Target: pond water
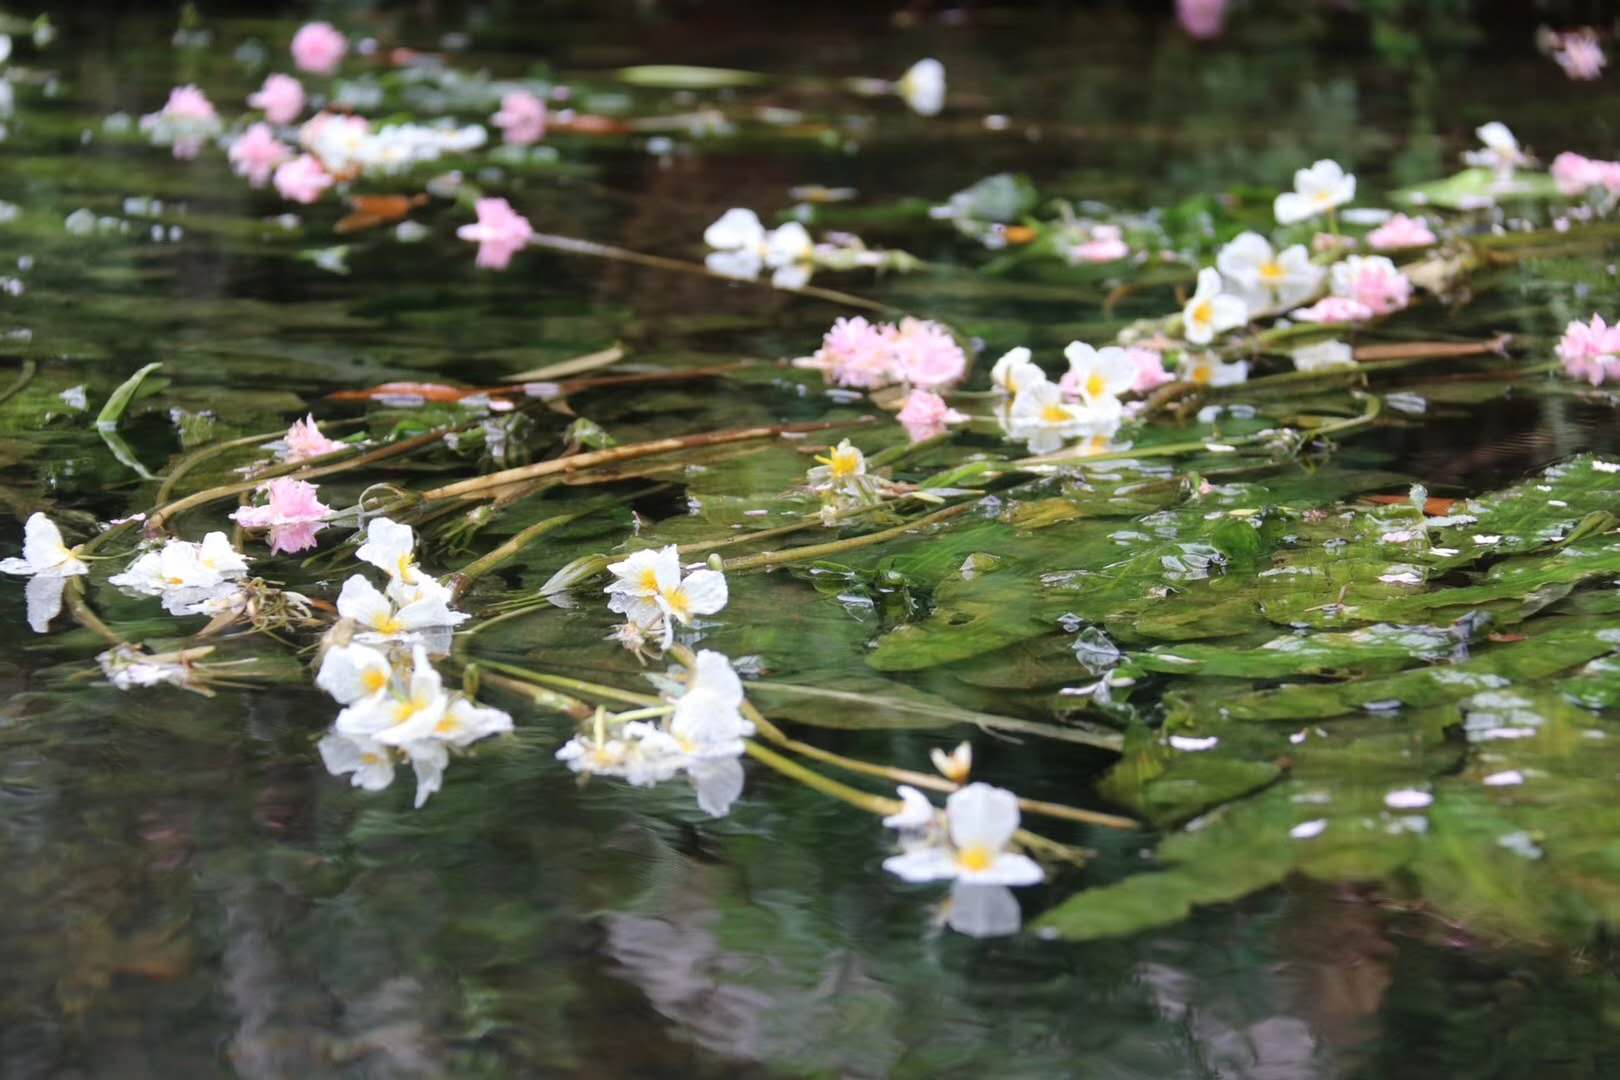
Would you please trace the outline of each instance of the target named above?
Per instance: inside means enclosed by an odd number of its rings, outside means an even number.
[[[1298,378],[1275,331],[1226,356],[1254,360],[1250,382],[1158,399],[1102,459],[1042,466],[994,424],[990,364],[1023,345],[1055,380],[1070,340],[1103,345],[1181,310],[1199,267],[1244,227],[1273,232],[1272,197],[1319,157],[1355,172],[1363,208],[1456,172],[1479,124],[1503,120],[1539,157],[1620,150],[1620,98],[1609,79],[1566,80],[1514,4],[1239,5],[1221,38],[1191,40],[1164,6],[626,3],[316,6],[356,42],[339,81],[304,75],[306,87],[372,117],[487,123],[503,79],[551,92],[552,130],[532,149],[484,149],[354,184],[349,194],[426,196],[410,206],[292,203],[244,183],[212,140],[187,161],[140,130],[176,85],[202,86],[231,131],[308,12],[269,16],[258,6],[55,12],[50,36],[14,9],[0,171],[0,441],[5,555],[20,552],[23,519],[42,510],[78,545],[111,523],[241,479],[297,417],[383,453],[320,480],[327,506],[389,505],[419,532],[421,566],[457,581],[466,622],[441,670],[516,724],[453,758],[440,792],[413,807],[411,769],[381,792],[330,774],[317,747],[341,707],[311,683],[317,643],[355,561],[352,513],[305,552],[276,556],[227,517],[252,484],[107,532],[47,634],[33,631],[24,579],[0,581],[0,1074],[10,1076],[566,1076],[1585,1077],[1620,1069],[1620,986],[1606,932],[1620,916],[1620,667],[1615,396],[1552,370],[1566,323],[1618,312],[1614,217],[1584,219],[1554,192],[1497,206],[1426,204],[1446,243],[1396,258],[1444,278],[1401,313],[1345,332],[1368,371]],[[659,693],[614,632],[596,574],[547,603],[536,592],[577,559],[728,539],[758,527],[783,532],[717,549],[730,600],[676,636],[736,661],[757,708],[819,759],[763,744],[729,813],[710,815],[683,778],[645,788],[575,773],[555,753],[581,729],[568,704]],[[896,835],[793,768],[889,798],[893,779],[846,770],[826,755],[934,776],[930,755],[967,739],[977,779],[1080,812],[1022,819],[1045,838],[1041,884],[975,898],[884,872]],[[881,393],[835,392],[801,366],[836,317],[937,319],[977,354],[956,405],[978,419],[912,450]],[[272,587],[261,629],[164,615],[159,600],[108,584],[159,524],[190,541],[226,529],[262,578],[313,600],[312,617],[278,622]],[[704,274],[704,228],[735,206],[916,256],[911,272],[820,271],[804,293]],[[461,497],[409,495],[571,454],[754,426],[804,425],[797,435],[687,448]],[[116,639],[164,651],[212,645],[213,696],[170,685],[118,689],[96,662]],[[825,527],[805,471],[846,435],[891,482]],[[538,234],[501,272],[474,264],[473,189],[509,200]],[[1133,251],[1182,253],[1079,266],[1051,255],[1063,214],[1122,225]],[[926,55],[944,61],[950,96],[937,116],[839,82],[894,77]],[[503,412],[429,391],[355,394],[383,384],[518,385],[563,381]],[[754,79],[620,68],[656,63],[769,73]],[[96,410],[147,364],[159,364],[100,428]],[[1559,27],[1592,15],[1574,3],[1543,5]]]

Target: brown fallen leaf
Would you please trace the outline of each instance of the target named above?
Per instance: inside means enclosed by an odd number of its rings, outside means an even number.
[[[428,201],[428,195],[419,193],[414,195],[357,195],[347,199],[352,212],[337,222],[334,228],[337,233],[348,234],[395,223],[405,218],[412,209],[425,205]]]

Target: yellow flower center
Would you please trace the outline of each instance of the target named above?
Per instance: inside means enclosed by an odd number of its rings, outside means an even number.
[[[369,752],[364,752],[361,756],[361,763],[365,766],[373,766],[381,764],[382,760],[377,754]]]
[[[973,872],[982,872],[988,870],[994,861],[994,852],[986,845],[971,845],[957,852],[957,864],[961,869]]]
[[[1269,261],[1261,266],[1259,270],[1259,277],[1268,283],[1280,282],[1285,276],[1285,269],[1277,261]]]
[[[665,591],[663,596],[671,611],[678,619],[684,622],[689,620],[691,615],[691,603],[690,599],[681,588]]]
[[[403,579],[408,579],[414,567],[414,560],[412,554],[407,553],[400,556],[397,561],[397,576]]]
[[[380,692],[386,684],[388,677],[386,672],[376,669],[371,669],[362,673],[360,678],[361,686],[368,695]]]
[[[1202,300],[1193,308],[1192,321],[1200,325],[1212,324],[1214,315],[1212,303],[1207,300]]]
[[[1322,190],[1314,193],[1310,196],[1312,200],[1316,205],[1323,206],[1329,205],[1333,200],[1333,193],[1329,190]]]
[[[1191,381],[1199,385],[1203,385],[1209,383],[1212,377],[1212,367],[1206,364],[1199,364],[1192,369],[1191,374]]]
[[[1056,425],[1068,423],[1072,418],[1068,410],[1059,404],[1049,404],[1042,410],[1041,417],[1043,422]]]
[[[435,729],[436,733],[442,735],[452,735],[460,731],[462,726],[458,720],[447,713],[444,718],[439,722]]]
[[[401,724],[411,719],[423,706],[413,699],[396,704],[394,711],[394,724]]]
[[[642,591],[651,594],[656,594],[659,590],[659,584],[656,571],[651,568],[642,570],[639,580],[639,586]]]
[[[1092,372],[1087,378],[1084,385],[1085,395],[1089,398],[1093,399],[1102,397],[1106,391],[1106,381],[1100,372]]]
[[[377,617],[372,623],[373,629],[379,633],[391,635],[400,633],[406,628],[391,612]]]

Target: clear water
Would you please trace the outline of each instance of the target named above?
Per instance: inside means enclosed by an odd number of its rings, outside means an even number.
[[[458,763],[442,794],[416,812],[403,789],[370,796],[326,775],[312,746],[333,708],[296,670],[279,685],[204,699],[168,688],[127,695],[86,677],[99,642],[78,629],[39,638],[25,630],[21,588],[0,588],[0,725],[0,1072],[7,1076],[581,1076],[1570,1077],[1611,1075],[1620,1064],[1620,989],[1606,948],[1485,938],[1388,889],[1301,879],[1133,936],[1072,945],[1028,935],[979,942],[939,928],[936,891],[903,886],[879,870],[889,842],[871,819],[759,769],[730,817],[711,821],[682,789],[580,786],[552,757],[567,721],[530,710],[504,748]],[[816,129],[647,149],[644,138],[552,139],[570,169],[491,178],[540,230],[690,260],[704,225],[732,204],[774,211],[797,183],[855,187],[865,208],[913,195],[933,202],[996,170],[1028,173],[1045,193],[1145,208],[1279,178],[1320,155],[1354,166],[1370,190],[1442,175],[1476,123],[1502,118],[1539,147],[1611,151],[1620,139],[1620,99],[1608,83],[1573,86],[1528,46],[1533,25],[1515,13],[1435,3],[1384,26],[1417,42],[1370,48],[1366,20],[1343,12],[1261,5],[1212,46],[1187,42],[1164,12],[1125,4],[888,11],[889,6],[487,4],[463,15],[425,6],[330,5],[328,16],[392,43],[432,49],[450,32],[470,35],[456,63],[512,75],[542,61],[562,78],[605,88],[605,68],[676,61],[811,77],[895,74],[922,54],[944,58],[959,105],[935,121],[793,83],[764,96]],[[309,408],[328,421],[362,415],[323,396],[396,379],[476,384],[623,341],[638,363],[669,367],[806,353],[839,308],[815,301],[632,265],[531,250],[505,275],[477,271],[444,203],[417,213],[430,237],[408,246],[386,229],[350,236],[346,276],[322,271],[297,253],[338,243],[329,204],[291,232],[268,220],[286,207],[236,181],[217,154],[188,163],[103,129],[106,114],[153,111],[174,83],[202,82],[228,114],[263,75],[232,55],[249,38],[279,50],[295,20],[209,11],[180,46],[173,14],[71,9],[50,51],[12,59],[19,104],[0,149],[0,197],[23,211],[0,231],[0,265],[30,261],[0,309],[0,366],[38,371],[0,416],[1,497],[19,518],[42,501],[107,520],[151,505],[153,491],[54,395],[84,383],[93,406],[139,365],[160,360],[171,383],[123,423],[133,454],[156,472],[184,452],[180,433],[217,440],[276,430]],[[1421,478],[1436,496],[1484,492],[1579,451],[1620,449],[1610,407],[1535,385],[1470,393],[1467,378],[1427,368],[1400,384],[1434,403],[1428,417],[1345,443],[1342,466],[1384,474],[1381,491]],[[1110,327],[1098,290],[1032,275],[1002,287],[952,266],[983,259],[947,230],[913,218],[851,226],[945,267],[920,277],[828,282],[946,320],[993,345],[1055,348]],[[796,576],[743,578],[713,646],[835,681],[862,673],[867,628]],[[712,384],[581,396],[573,405],[620,440],[846,413],[768,372]],[[604,644],[600,613],[560,611],[499,637],[491,654],[628,686],[636,665]],[[1028,795],[1104,806],[1092,787],[1110,755],[977,739],[984,772]],[[1456,312],[1428,315],[1434,336],[1457,340],[1504,329],[1544,342],[1579,310],[1528,275]],[[471,596],[474,608],[532,589],[573,556],[617,545],[632,525],[628,503],[516,558]],[[1026,915],[1141,867],[1152,836],[1072,829],[1057,835],[1099,851],[1094,865],[1020,894]],[[960,732],[814,731],[825,747],[917,768]],[[1044,716],[1040,695],[956,685],[963,704]],[[775,492],[803,465],[791,454],[730,482]],[[683,512],[680,494],[664,489],[633,501],[648,522]],[[152,618],[150,605],[106,595],[103,614],[127,627]],[[339,569],[285,563],[300,588],[335,590]],[[81,207],[117,222],[81,238],[62,226]],[[479,552],[544,514],[529,509],[478,537]],[[368,478],[417,485],[455,478],[405,468]],[[1162,311],[1164,295],[1125,300],[1114,320]],[[535,456],[550,454],[561,420],[542,417]],[[649,111],[683,107],[663,93],[642,92]],[[409,417],[372,410],[374,431]]]

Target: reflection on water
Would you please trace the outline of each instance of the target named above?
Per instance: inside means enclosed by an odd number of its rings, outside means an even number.
[[[1616,982],[1598,959],[1492,953],[1422,908],[1302,883],[1201,912],[1172,928],[1080,947],[1000,934],[1049,898],[1036,891],[926,889],[885,878],[881,830],[788,785],[757,777],[729,819],[713,823],[683,792],[574,787],[552,759],[562,723],[537,717],[504,750],[473,759],[422,815],[331,781],[313,750],[330,704],[302,684],[199,701],[173,688],[128,697],[77,677],[99,644],[76,630],[41,645],[23,630],[23,590],[4,589],[10,648],[0,660],[0,1072],[7,1076],[306,1075],[1373,1077],[1602,1075],[1620,1067]],[[185,164],[99,134],[103,115],[153,110],[172,83],[203,78],[247,92],[258,80],[232,57],[244,38],[284,41],[291,27],[251,13],[205,22],[212,45],[178,50],[169,15],[68,15],[47,76],[23,84],[1,151],[0,196],[24,215],[0,237],[7,264],[25,259],[24,296],[4,298],[8,349],[41,363],[31,394],[61,401],[42,426],[0,431],[7,506],[37,477],[65,509],[106,518],[128,511],[133,478],[87,429],[75,387],[97,400],[142,362],[165,360],[178,415],[134,415],[124,432],[141,460],[156,465],[198,424],[218,439],[275,429],[331,389],[451,373],[471,384],[622,341],[652,356],[793,355],[819,334],[828,313],[784,296],[636,267],[536,254],[526,275],[481,275],[444,228],[419,246],[357,240],[341,277],[295,257],[330,235],[289,236],[278,204],[251,195],[214,163]],[[1431,176],[1450,149],[1435,131],[1465,131],[1485,111],[1550,135],[1593,118],[1527,56],[1508,21],[1487,46],[1461,21],[1425,13],[1430,48],[1414,58],[1343,54],[1332,35],[1346,15],[1327,8],[1256,25],[1225,45],[1193,46],[1162,12],[1117,5],[947,9],[912,4],[898,24],[859,4],[828,11],[724,4],[617,3],[538,16],[525,5],[491,4],[466,16],[423,5],[343,11],[387,39],[430,45],[469,30],[477,63],[516,72],[540,55],[561,71],[675,59],[810,74],[896,74],[925,51],[945,57],[955,91],[981,106],[929,124],[910,116],[841,117],[860,153],[732,144],[720,153],[578,149],[589,175],[520,183],[539,227],[686,257],[703,226],[728,205],[784,206],[794,185],[852,186],[873,204],[913,193],[934,201],[999,168],[1027,171],[1064,194],[1146,206],[1282,174],[1322,153],[1367,160],[1370,184]],[[1620,445],[1608,411],[1567,397],[1472,390],[1465,379],[1415,379],[1404,388],[1424,406],[1353,462],[1418,475],[1437,494],[1486,488],[1584,447]],[[817,415],[787,389],[761,384],[746,395],[593,400],[593,417],[628,442],[653,430],[661,408],[677,410],[692,429]],[[959,326],[1050,348],[1095,324],[1098,297],[1000,297],[962,287],[949,301]],[[740,597],[803,638],[796,655],[806,672],[846,662],[847,615]],[[1552,332],[1569,314],[1497,298],[1460,311],[1446,333]],[[1052,895],[1140,866],[1142,838],[1078,835],[1101,859]],[[1052,791],[1097,772],[1096,758],[1076,751],[1005,767]],[[876,223],[866,238],[948,261],[952,240]],[[847,740],[921,758],[927,739],[868,733]],[[783,107],[845,110],[804,89],[783,91]],[[532,589],[551,567],[523,565],[503,584]],[[1469,122],[1435,113],[1467,91]],[[61,223],[83,208],[92,233],[72,235]],[[888,282],[894,297],[949,282]],[[591,665],[557,642],[558,666]],[[583,529],[558,543],[601,546]],[[670,513],[660,493],[640,508]]]

